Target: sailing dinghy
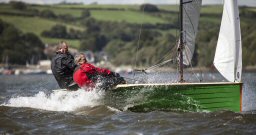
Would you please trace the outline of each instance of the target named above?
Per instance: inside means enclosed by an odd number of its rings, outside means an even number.
[[[224,0],[223,12],[218,41],[214,60],[214,64],[217,70],[226,78],[227,82],[194,83],[188,83],[183,80],[183,65],[189,65],[193,55],[200,13],[200,8],[203,0],[180,0],[180,34],[178,48],[179,75],[179,83],[159,84],[129,84],[119,85],[114,89],[108,92],[106,98],[108,98],[112,106],[121,109],[128,109],[128,110],[141,112],[157,110],[175,110],[198,111],[207,111],[228,110],[236,112],[242,111],[242,85],[241,81],[242,61],[241,36],[238,6],[237,0]]]

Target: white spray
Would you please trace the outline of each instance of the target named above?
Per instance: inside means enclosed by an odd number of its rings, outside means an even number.
[[[105,92],[103,91],[96,90],[86,91],[82,89],[80,89],[76,91],[68,91],[60,90],[54,91],[49,95],[48,93],[48,95],[41,91],[33,96],[29,97],[17,97],[9,99],[10,100],[6,103],[0,105],[2,106],[21,107],[27,107],[46,110],[55,111],[73,111],[82,107],[88,106],[91,107],[95,106],[102,105],[102,100],[104,96]]]

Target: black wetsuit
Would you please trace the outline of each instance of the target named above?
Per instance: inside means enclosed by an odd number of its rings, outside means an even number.
[[[63,54],[65,53],[56,53],[52,60],[51,65],[52,72],[54,76],[57,81],[60,88],[65,89],[72,90],[76,90],[78,89],[78,85],[74,85],[70,86],[73,82],[73,73],[76,67],[76,64],[74,62],[74,57],[69,53]]]

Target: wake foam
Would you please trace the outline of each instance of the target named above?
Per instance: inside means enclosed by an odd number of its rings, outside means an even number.
[[[74,91],[56,90],[49,94],[47,94],[41,91],[38,93],[31,97],[15,97],[8,99],[10,100],[3,104],[1,104],[1,106],[20,107],[27,107],[46,110],[55,111],[66,111],[70,112],[83,107],[91,107],[101,105],[103,104],[103,100],[105,93],[103,90],[96,90],[86,91],[82,89],[78,89],[80,90]]]

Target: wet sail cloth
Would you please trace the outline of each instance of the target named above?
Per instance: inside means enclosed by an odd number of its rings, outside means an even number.
[[[182,11],[183,15],[182,19],[183,19],[182,23],[183,29],[182,33],[184,42],[183,40],[184,45],[183,56],[184,59],[183,64],[188,65],[192,64],[191,63],[191,60],[193,56],[195,47],[195,41],[198,30],[199,19],[200,15],[200,11],[202,3],[202,0],[182,0],[184,1],[180,4],[183,4],[183,8]]]
[[[214,63],[214,64],[217,69],[228,81],[233,82],[241,82],[242,62],[242,49],[240,25],[239,11],[238,9],[237,0],[225,0],[224,2],[223,13],[220,31],[215,54]]]

